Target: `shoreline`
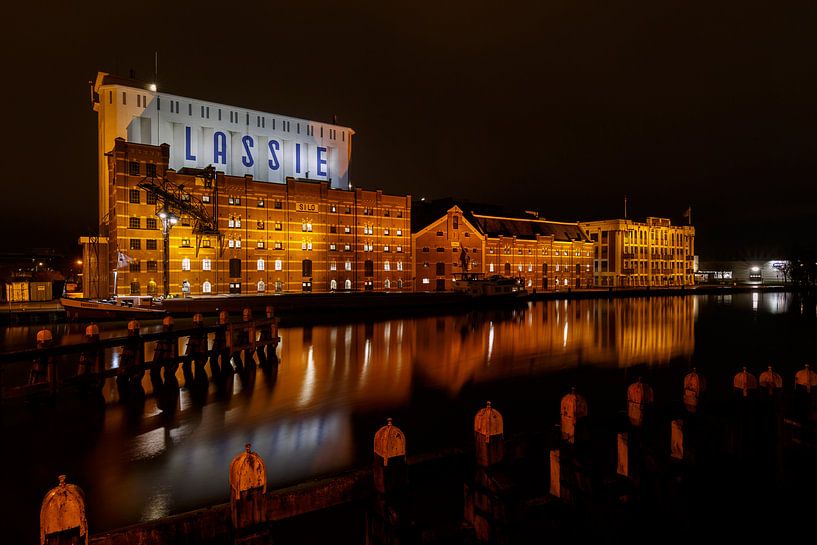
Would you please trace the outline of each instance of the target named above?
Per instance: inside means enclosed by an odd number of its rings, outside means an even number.
[[[755,292],[767,293],[784,292],[809,293],[807,289],[784,285],[701,285],[686,287],[583,288],[531,293],[517,299],[473,299],[458,292],[370,292],[255,295],[231,295],[171,299],[165,302],[168,311],[175,316],[191,316],[198,312],[212,316],[219,310],[227,310],[232,314],[240,314],[246,306],[262,316],[267,305],[273,306],[275,315],[282,319],[283,325],[303,325],[306,319],[315,324],[345,323],[366,318],[384,319],[410,316],[459,313],[482,309],[511,308],[532,301],[645,297],[664,297],[694,295],[726,295]],[[0,303],[0,326],[63,323],[68,321],[65,311],[58,302]]]

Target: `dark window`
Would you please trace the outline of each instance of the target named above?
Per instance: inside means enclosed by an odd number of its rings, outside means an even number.
[[[548,263],[547,265],[546,263],[542,265],[542,272],[543,276],[546,276],[548,273]]]
[[[423,247],[422,250],[422,252],[426,253],[430,251],[429,247]]]
[[[308,259],[306,259],[302,261],[302,276],[305,277],[311,277],[312,275],[312,260]]]
[[[445,291],[445,279],[437,279],[436,282],[436,291]]]
[[[156,204],[157,200],[157,197],[155,193],[149,192],[148,191],[146,198],[147,205],[148,204]]]
[[[330,228],[330,233],[337,233],[337,226],[333,225],[331,225]]]
[[[580,264],[576,264],[576,275],[580,275],[581,273],[581,266]]]
[[[140,202],[140,191],[136,189],[131,189],[129,192],[129,202],[133,204],[139,204]]]
[[[133,161],[129,163],[129,174],[133,176],[138,176],[140,173],[140,164],[137,162]]]
[[[153,239],[147,239],[146,242],[146,249],[149,250],[156,250],[157,248],[157,240]]]
[[[436,275],[439,276],[444,276],[445,274],[445,264],[442,262],[437,262],[436,265]]]
[[[458,216],[454,215],[456,216],[453,216],[453,229],[458,229]]]
[[[132,272],[136,273],[141,272],[141,267],[139,262],[134,261],[129,264],[129,268],[130,272]]]
[[[444,235],[443,231],[437,231],[436,234],[436,236],[442,236]]]
[[[241,260],[236,258],[229,259],[229,276],[232,278],[241,278]]]
[[[402,219],[403,215],[402,211],[398,211],[397,213],[397,217]]]
[[[282,202],[280,201],[275,201],[274,208],[277,209],[282,209]]]
[[[133,250],[140,250],[141,248],[141,240],[139,239],[130,239],[130,249]]]
[[[146,228],[149,229],[157,229],[157,220],[154,218],[147,218],[146,221]]]
[[[129,220],[129,228],[135,229],[139,229],[141,226],[140,222],[140,218],[136,217],[130,217]]]
[[[130,288],[131,292],[131,295],[139,295],[140,293],[140,286],[139,282],[131,282]]]
[[[150,272],[157,272],[158,268],[157,261],[147,261],[147,271]]]
[[[445,250],[445,249],[441,247],[437,247],[436,250],[438,252],[444,252]]]
[[[511,272],[511,264],[509,263],[505,263],[505,274],[506,276],[510,276]]]
[[[346,214],[350,214],[351,212],[351,207],[347,206],[345,208],[345,212]]]
[[[384,218],[385,217],[389,217],[390,215],[390,211],[387,209],[383,211]]]
[[[147,163],[146,166],[146,175],[149,177],[156,177],[156,165],[152,163]]]
[[[373,261],[371,260],[366,260],[364,263],[364,276],[369,277],[375,276],[374,275],[374,270]]]

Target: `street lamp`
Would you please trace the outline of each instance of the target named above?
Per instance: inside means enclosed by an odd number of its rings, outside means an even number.
[[[170,259],[169,236],[172,226],[178,224],[178,216],[162,207],[157,213],[158,217],[162,220],[163,248],[163,292],[165,298],[169,297],[170,285],[169,271],[170,267]]]

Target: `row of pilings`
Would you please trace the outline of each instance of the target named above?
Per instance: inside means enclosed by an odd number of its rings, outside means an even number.
[[[49,400],[66,391],[86,396],[99,394],[106,379],[114,377],[121,401],[138,400],[144,397],[143,378],[148,373],[153,393],[161,400],[163,396],[177,396],[180,385],[176,375],[181,366],[185,386],[192,392],[206,393],[210,379],[218,383],[237,373],[253,369],[257,362],[264,368],[278,363],[276,348],[280,340],[278,329],[279,320],[274,316],[272,307],[267,307],[265,318],[255,320],[249,308],[244,310],[241,321],[231,321],[227,311],[220,311],[216,324],[206,325],[202,314],[193,315],[192,328],[176,329],[174,319],[169,315],[164,318],[161,332],[142,334],[140,321],[133,320],[127,324],[127,336],[101,339],[98,325],[94,323],[88,325],[82,342],[69,345],[56,345],[49,329],[38,330],[36,348],[0,354],[0,365],[27,363],[28,371],[24,380],[13,383],[6,372],[0,372],[0,389],[4,400],[20,398],[30,401]],[[149,344],[152,349],[152,359],[147,359]],[[116,366],[110,366],[109,357],[116,359]],[[186,340],[184,351],[178,346]]]
[[[678,397],[683,400],[684,413],[667,415],[655,412],[653,388],[639,379],[626,389],[626,413],[612,426],[594,424],[591,404],[574,388],[560,399],[557,425],[547,434],[522,432],[506,437],[504,417],[490,401],[474,415],[472,456],[449,455],[449,463],[418,462],[407,455],[408,437],[390,420],[374,434],[372,470],[347,473],[284,491],[268,491],[264,459],[249,446],[235,457],[228,469],[230,503],[194,515],[178,517],[95,537],[94,543],[276,543],[276,522],[350,503],[365,511],[365,543],[375,545],[434,543],[509,543],[574,542],[579,538],[602,542],[640,542],[712,537],[780,536],[799,524],[796,492],[814,491],[817,465],[817,375],[807,367],[795,374],[792,388],[784,388],[784,379],[771,368],[757,378],[745,368],[734,376],[729,410],[714,415],[707,412],[705,378],[694,369],[683,378]],[[81,543],[89,537],[83,494],[61,475],[59,485],[47,493],[41,509],[41,543]],[[808,499],[802,508],[810,510],[815,501]]]

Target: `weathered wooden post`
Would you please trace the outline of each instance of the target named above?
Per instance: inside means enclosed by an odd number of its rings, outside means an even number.
[[[576,393],[576,388],[572,387],[570,392],[563,397],[560,404],[560,423],[562,440],[571,445],[575,444],[576,440],[576,427],[580,420],[588,415],[588,410],[587,403],[584,397]]]
[[[229,313],[225,310],[220,310],[218,316],[218,327],[215,332],[212,347],[209,353],[209,358],[211,371],[211,375],[215,378],[226,374],[229,363],[229,344],[227,338],[228,331]],[[233,371],[230,367],[229,371]]]
[[[274,310],[272,306],[266,306],[265,311],[266,319],[260,327],[259,341],[256,350],[259,362],[263,366],[269,363],[278,363],[276,348],[278,343],[277,320],[274,315]]]
[[[744,367],[733,378],[733,390],[735,398],[735,408],[732,421],[730,425],[731,450],[733,455],[739,460],[752,461],[757,451],[757,439],[758,427],[755,395],[758,385],[757,378]]]
[[[503,469],[503,462],[505,457],[504,438],[504,424],[502,416],[488,401],[486,407],[479,410],[474,419],[475,460],[476,464],[474,478],[464,484],[464,518],[467,524],[473,528],[475,537],[479,543],[500,543],[506,541],[512,513],[510,479]]]
[[[175,369],[171,369],[169,362],[174,360],[176,343],[169,335],[173,328],[174,322],[172,316],[168,315],[164,317],[162,322],[164,335],[156,342],[154,349],[153,358],[151,362],[150,373],[151,382],[153,386],[154,392],[160,392],[165,383],[171,380],[171,373],[175,380]],[[164,382],[162,376],[162,369],[165,369]]]
[[[144,391],[141,384],[144,371],[144,360],[143,342],[140,336],[140,332],[141,324],[136,320],[131,320],[127,326],[128,337],[120,354],[119,361],[119,365],[121,369],[121,373],[117,378],[117,384],[121,398],[126,398],[132,394],[144,395]]]
[[[32,385],[47,382],[49,383],[52,394],[56,392],[56,385],[57,379],[55,366],[52,357],[43,353],[33,361],[29,376],[29,384]],[[36,347],[42,350],[50,347],[53,341],[53,336],[50,330],[46,329],[42,329],[37,332],[36,339]]]
[[[563,498],[562,481],[561,456],[560,449],[551,449],[549,452],[549,474],[550,478],[549,489],[549,493],[555,497],[559,498]]]
[[[641,377],[638,377],[637,381],[629,386],[627,392],[627,412],[631,425],[637,427],[642,427],[644,420],[644,414],[648,405],[653,404],[654,396],[652,388],[647,384],[643,383]]]
[[[245,451],[239,454],[232,460],[229,471],[231,518],[235,534],[235,543],[257,543],[268,542],[269,529],[263,526],[266,522],[266,488],[267,478],[266,469],[263,459],[255,452],[251,451],[251,443],[246,443]]]
[[[103,382],[102,377],[102,373],[104,369],[104,350],[99,343],[100,338],[98,324],[92,323],[85,328],[85,342],[89,345],[81,352],[77,368],[77,373],[78,385],[81,391],[87,391],[93,386],[101,386]]]
[[[617,434],[617,457],[616,474],[629,479],[631,475],[629,449],[629,437],[627,432],[621,432]]]
[[[242,324],[234,328],[239,331],[233,340],[232,354],[231,358],[235,364],[236,371],[240,373],[244,371],[245,368],[249,368],[254,362],[252,355],[251,332],[254,333],[252,325],[252,312],[250,308],[244,308],[242,314]],[[254,335],[252,335],[252,339],[254,342]]]
[[[189,336],[185,352],[185,359],[183,363],[183,368],[185,379],[185,386],[191,386],[194,381],[200,384],[206,384],[207,380],[205,369],[207,358],[207,335],[204,329],[204,319],[202,314],[196,313],[193,317],[193,330]]]
[[[398,545],[412,542],[410,517],[406,511],[408,507],[407,495],[408,489],[406,450],[406,438],[402,431],[392,424],[392,419],[388,417],[386,426],[381,427],[376,433],[374,439],[374,448],[373,481],[375,492],[371,507],[367,512],[367,543],[375,545]]]
[[[59,475],[59,485],[46,493],[41,506],[40,517],[40,545],[72,545],[89,544],[89,535],[85,507],[85,500],[83,492],[78,486],[66,483],[66,475]]]
[[[683,386],[683,402],[688,412],[693,413],[698,412],[702,395],[706,388],[706,380],[698,373],[696,368],[693,368],[691,372],[684,377]]]

